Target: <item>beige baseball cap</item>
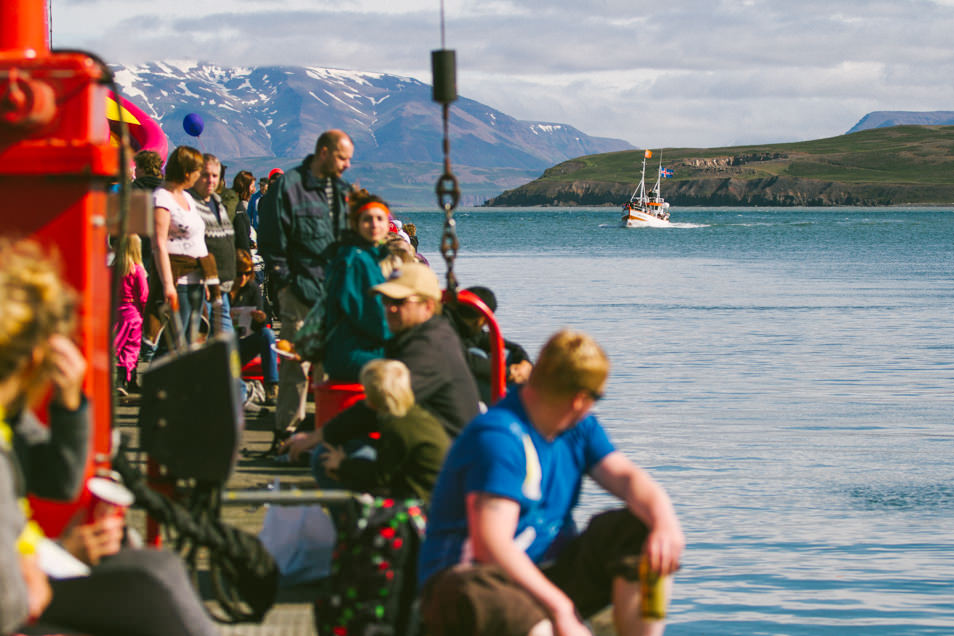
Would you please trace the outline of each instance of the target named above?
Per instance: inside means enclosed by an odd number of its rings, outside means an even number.
[[[401,299],[416,295],[440,301],[442,297],[441,289],[436,275],[430,267],[420,263],[406,263],[394,271],[388,281],[372,287],[374,292],[381,294],[390,298]]]

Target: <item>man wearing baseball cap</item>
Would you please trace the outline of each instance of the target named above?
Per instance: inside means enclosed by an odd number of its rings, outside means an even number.
[[[373,292],[380,295],[385,306],[386,318],[393,336],[385,346],[385,357],[403,361],[411,371],[412,388],[417,402],[438,417],[451,437],[456,437],[467,423],[479,413],[477,386],[464,360],[459,338],[441,312],[441,289],[436,275],[428,266],[418,263],[406,263],[393,273],[391,279],[372,288]]]

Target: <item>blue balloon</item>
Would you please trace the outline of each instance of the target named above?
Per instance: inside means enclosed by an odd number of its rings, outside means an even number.
[[[190,113],[183,119],[183,127],[186,133],[191,136],[196,137],[200,136],[204,128],[204,122],[200,115],[196,113]]]

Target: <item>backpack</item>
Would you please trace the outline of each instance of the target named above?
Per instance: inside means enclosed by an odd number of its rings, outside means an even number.
[[[362,495],[352,507],[339,507],[334,513],[339,540],[332,557],[329,593],[315,601],[314,611],[316,628],[320,634],[347,634],[351,636],[396,636],[412,633],[414,619],[412,608],[416,595],[416,560],[425,527],[423,503],[416,499],[399,500]]]

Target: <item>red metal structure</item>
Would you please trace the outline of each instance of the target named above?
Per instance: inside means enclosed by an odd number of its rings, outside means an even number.
[[[66,280],[80,293],[78,342],[89,364],[86,386],[94,427],[93,446],[87,473],[107,467],[112,417],[109,339],[110,333],[110,276],[107,264],[106,194],[119,169],[117,149],[111,146],[105,111],[108,69],[90,55],[74,52],[54,53],[48,48],[46,0],[0,0],[0,201],[2,205],[0,231],[3,235],[30,238],[61,253]],[[58,534],[76,507],[34,501],[34,513],[49,534]]]

